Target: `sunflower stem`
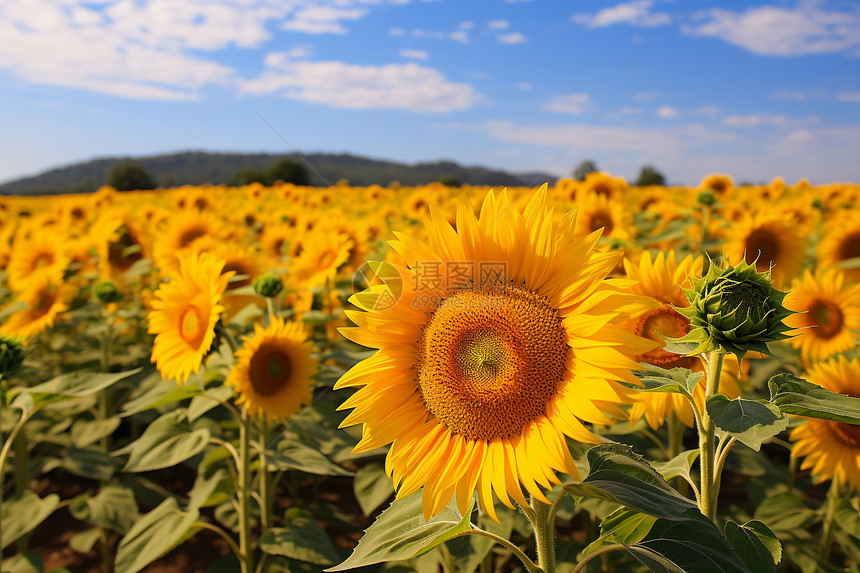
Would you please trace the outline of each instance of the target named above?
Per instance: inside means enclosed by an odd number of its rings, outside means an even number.
[[[715,475],[715,426],[705,406],[703,408],[699,429],[700,469],[700,494],[699,505],[701,513],[713,521],[716,521],[716,511],[717,501],[715,493],[719,482],[719,477]],[[705,396],[705,401],[719,392],[719,381],[724,357],[722,353],[715,351],[704,354],[704,359],[707,366],[707,382]]]
[[[505,538],[474,526],[469,531],[457,536],[468,535],[477,535],[489,538],[510,551],[521,561],[529,573],[541,573],[541,568],[536,564],[517,546]]]
[[[554,531],[554,523],[549,519],[551,514],[551,506],[531,496],[530,505],[534,514],[533,525],[535,536],[538,560],[538,566],[546,573],[555,573],[556,561]]]
[[[622,544],[612,544],[601,547],[593,552],[586,558],[575,566],[571,571],[571,573],[578,573],[583,570],[583,569],[587,563],[596,557],[600,556],[602,561],[605,554],[613,551],[626,549]]]
[[[246,410],[243,410],[240,424],[239,449],[239,467],[237,467],[238,479],[237,490],[238,498],[239,530],[239,557],[241,569],[241,573],[249,573],[253,572],[254,558],[251,548],[250,498],[250,431],[251,421]]]
[[[831,551],[833,528],[835,510],[840,498],[839,485],[836,480],[832,480],[830,489],[829,489],[826,500],[827,506],[823,526],[820,550],[819,554],[820,562],[824,565],[828,564]]]
[[[268,469],[267,456],[266,452],[269,439],[269,425],[265,414],[260,415],[260,452],[258,473],[259,471],[260,494],[261,528],[266,531],[271,525],[271,516],[272,512],[270,486],[270,477]]]

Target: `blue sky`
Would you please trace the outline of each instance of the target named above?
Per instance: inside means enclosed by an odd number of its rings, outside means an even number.
[[[515,0],[2,0],[0,16],[0,182],[98,156],[141,155],[187,150],[291,152],[346,152],[406,162],[446,159],[521,172],[538,170],[566,176],[581,159],[595,159],[601,168],[632,180],[645,163],[656,165],[672,182],[695,184],[708,172],[727,172],[738,180],[765,181],[780,175],[790,182],[805,176],[815,183],[860,178],[860,1],[691,2],[650,0],[624,2]]]

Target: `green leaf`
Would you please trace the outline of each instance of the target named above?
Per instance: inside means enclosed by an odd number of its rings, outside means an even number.
[[[470,517],[472,511],[472,506],[461,516],[452,502],[437,515],[425,522],[422,512],[422,498],[423,492],[419,490],[411,495],[393,502],[366,531],[350,557],[340,564],[325,571],[341,571],[376,563],[414,558],[444,542],[471,530]]]
[[[60,462],[59,465],[71,473],[80,477],[102,481],[107,481],[113,476],[117,468],[116,464],[110,456],[102,451],[97,449],[82,449],[70,447],[65,450],[65,455]]]
[[[807,381],[787,373],[782,373],[774,376],[767,382],[771,395],[770,402],[779,407],[781,411],[790,414],[857,425],[860,425],[860,399],[830,391]]]
[[[139,439],[122,450],[131,452],[124,470],[131,472],[142,472],[174,466],[203,451],[209,442],[210,432],[204,428],[192,430],[188,421],[185,408],[181,408],[163,415],[149,425]]]
[[[298,441],[284,436],[273,447],[267,450],[267,460],[270,470],[286,470],[295,469],[317,475],[332,475],[349,476],[353,474],[330,460],[321,452]]]
[[[753,573],[776,573],[777,565],[781,559],[782,551],[780,543],[774,534],[761,521],[749,521],[741,526],[729,520],[725,526],[725,535],[728,542]]]
[[[720,393],[709,398],[706,403],[706,407],[716,427],[754,450],[759,451],[763,441],[777,435],[788,427],[789,419],[775,406],[769,402],[739,398],[732,400]]]
[[[688,519],[688,511],[699,513],[696,505],[678,493],[640,456],[634,453],[630,447],[620,444],[606,444],[593,447],[587,453],[590,470],[589,474],[581,483],[567,484],[564,489],[576,497],[595,497],[614,502],[647,514],[668,519]]]
[[[201,394],[194,396],[189,404],[187,414],[189,422],[192,422],[210,410],[220,405],[219,400],[226,402],[234,395],[234,389],[229,386],[223,385],[220,386],[208,388]]]
[[[764,523],[772,530],[782,537],[802,535],[807,538],[809,534],[803,529],[816,519],[815,511],[805,505],[801,497],[795,493],[783,492],[766,498],[758,507],[755,512],[754,517]]]
[[[652,462],[652,466],[662,475],[664,479],[669,480],[675,477],[684,476],[691,480],[691,469],[693,464],[699,455],[700,450],[696,449],[682,452],[667,462]]]
[[[327,533],[318,524],[312,513],[304,509],[298,508],[292,508],[286,511],[285,519],[286,523],[284,528],[272,528],[265,531],[259,541],[260,550],[270,554],[284,556],[289,558],[321,565],[329,565],[342,559],[333,545]]]
[[[84,448],[112,434],[119,426],[121,422],[120,418],[116,417],[113,417],[102,420],[93,420],[79,419],[74,422],[71,428],[70,432],[72,444],[78,448]]]
[[[118,546],[115,565],[115,573],[136,573],[180,544],[191,532],[199,513],[195,508],[186,512],[180,510],[175,499],[169,497],[153,510],[141,517],[121,540]]]
[[[182,386],[169,382],[162,381],[158,375],[159,382],[154,386],[136,398],[126,402],[120,415],[126,417],[136,413],[173,404],[192,397],[200,393],[200,386]]]
[[[390,476],[386,476],[382,463],[373,461],[367,464],[358,470],[355,474],[353,485],[355,496],[365,516],[369,516],[373,511],[387,501],[395,493]]]
[[[92,528],[77,532],[71,536],[68,542],[69,546],[74,550],[80,553],[89,553],[100,539],[103,531],[97,527]]]
[[[31,553],[17,554],[2,561],[0,565],[0,570],[4,573],[41,573],[44,571],[43,562],[43,556]]]
[[[41,499],[33,490],[27,490],[16,494],[5,500],[0,507],[0,522],[3,526],[0,530],[0,549],[4,548],[32,530],[45,520],[58,506],[60,499],[57,494],[51,494]]]
[[[130,371],[112,374],[79,371],[63,374],[53,379],[38,385],[28,388],[27,392],[36,395],[42,394],[53,395],[59,395],[69,397],[81,397],[95,394],[123,379],[138,373],[143,369],[138,368]]]
[[[125,534],[139,517],[138,505],[133,492],[129,487],[116,484],[109,484],[104,486],[96,496],[77,499],[69,506],[70,511],[77,519],[86,521],[94,526],[115,530]]]
[[[640,363],[641,370],[632,372],[643,384],[644,388],[638,388],[642,391],[680,393],[692,398],[693,390],[703,376],[703,372],[693,372],[685,368],[673,368],[668,370],[646,363]]]
[[[226,469],[220,468],[214,471],[208,476],[199,471],[189,495],[188,507],[198,508],[207,507],[223,503],[229,499],[234,490],[234,486]]]
[[[595,550],[604,545],[613,543],[630,544],[642,541],[649,532],[656,521],[656,517],[623,508],[619,508],[601,521],[601,536],[583,550],[582,556],[585,557]]]

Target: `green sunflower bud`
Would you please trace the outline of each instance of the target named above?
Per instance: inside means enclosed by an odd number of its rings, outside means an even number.
[[[283,282],[280,277],[270,275],[256,277],[253,283],[254,290],[259,295],[268,298],[275,298],[283,289]]]
[[[717,201],[717,196],[712,190],[706,190],[699,193],[697,197],[697,200],[699,204],[707,206],[713,206]]]
[[[675,310],[690,319],[690,331],[686,336],[670,341],[676,343],[698,345],[688,356],[714,351],[734,354],[740,360],[747,351],[755,351],[771,355],[767,343],[789,338],[785,333],[791,329],[782,322],[791,313],[782,304],[786,294],[771,287],[770,270],[758,273],[755,262],[748,264],[745,260],[734,266],[726,264],[724,269],[712,262],[706,277],[694,281],[694,289],[683,289],[691,306]]]
[[[111,281],[102,281],[94,284],[92,291],[95,297],[100,301],[105,304],[118,302],[122,298],[122,294],[117,285]]]
[[[20,367],[26,355],[22,340],[18,338],[11,338],[0,335],[0,375],[5,376],[11,374]]]

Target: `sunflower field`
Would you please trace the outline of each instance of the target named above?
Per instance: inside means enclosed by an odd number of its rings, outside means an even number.
[[[418,187],[207,186],[120,193],[107,186],[90,195],[0,198],[0,542],[3,572],[301,572],[361,570],[384,573],[645,571],[684,572],[860,571],[860,185],[771,184],[737,187],[728,175],[710,174],[696,187],[634,187],[606,173],[591,173],[582,181],[565,179],[541,188]]]

